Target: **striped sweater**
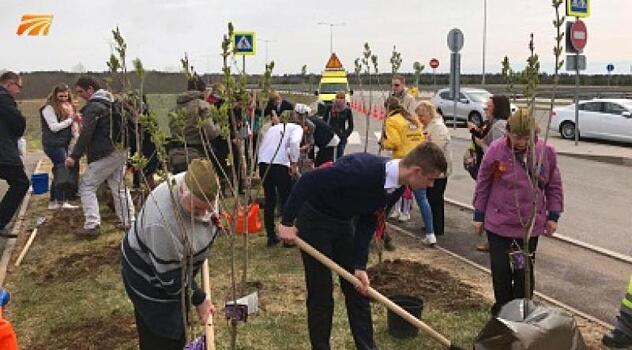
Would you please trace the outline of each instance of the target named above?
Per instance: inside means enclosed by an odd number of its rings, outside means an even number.
[[[181,264],[184,254],[184,247],[180,237],[181,228],[178,224],[178,214],[182,218],[193,249],[193,277],[197,274],[203,262],[210,254],[210,250],[216,235],[216,228],[212,223],[194,219],[178,205],[173,206],[167,183],[161,183],[147,199],[134,225],[122,240],[122,272],[125,288],[137,312],[153,333],[178,340],[182,335],[184,330],[181,309],[181,294],[183,290]],[[190,287],[193,292],[191,299],[193,305],[198,305],[204,301],[206,296],[191,277]],[[176,190],[184,180],[185,172],[174,176]]]

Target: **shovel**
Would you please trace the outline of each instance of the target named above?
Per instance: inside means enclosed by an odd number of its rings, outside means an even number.
[[[368,296],[387,307],[390,310],[430,336],[440,344],[451,350],[461,350],[463,349],[455,345],[448,339],[417,318],[412,315],[386,297],[381,294],[369,286],[368,292]],[[346,280],[350,283],[356,286],[362,284],[356,277],[301,239],[297,236],[293,242],[302,250],[306,253],[311,256]]]
[[[214,324],[213,315],[211,314],[207,320],[205,327],[205,334],[197,338],[193,341],[185,346],[183,350],[215,350],[214,333]],[[209,301],[211,301],[210,281],[209,272],[208,260],[205,260],[202,266],[202,282],[204,290]]]
[[[32,232],[28,240],[20,254],[17,259],[14,265],[16,267],[20,265],[22,261],[29,249],[37,234],[39,226],[46,222],[46,218],[45,216],[41,216],[37,218],[35,227]]]

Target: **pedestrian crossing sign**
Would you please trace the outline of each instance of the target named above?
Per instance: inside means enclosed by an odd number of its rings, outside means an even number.
[[[256,55],[256,37],[255,32],[234,32],[232,38],[233,50],[235,55]]]
[[[579,17],[590,17],[590,0],[566,0],[567,8],[566,15],[570,17],[570,16]]]

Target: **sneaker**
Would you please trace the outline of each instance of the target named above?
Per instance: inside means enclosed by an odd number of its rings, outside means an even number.
[[[80,208],[78,207],[80,206],[73,205],[68,202],[64,202],[61,206],[62,209],[72,210]]]
[[[100,226],[96,226],[93,228],[83,228],[76,231],[75,234],[78,237],[82,238],[93,239],[98,237],[100,233]]]
[[[48,210],[57,210],[61,208],[61,204],[59,202],[55,201],[50,201],[48,205]]]
[[[406,222],[410,220],[411,218],[411,217],[410,213],[406,213],[402,212],[403,213],[400,213],[398,220],[401,222]]]
[[[392,209],[388,217],[390,218],[388,219],[398,219],[400,215],[400,211],[396,209]]]
[[[423,244],[430,247],[434,246],[437,242],[436,237],[433,233],[429,234],[425,234],[427,235],[425,237],[421,239],[422,244]]]
[[[17,234],[13,234],[10,229],[9,229],[5,227],[5,228],[0,229],[0,237],[7,238],[17,238]]]
[[[604,335],[602,339],[602,344],[608,348],[617,349],[628,349],[632,348],[632,337],[627,336],[622,332],[615,329],[614,331],[609,334]]]

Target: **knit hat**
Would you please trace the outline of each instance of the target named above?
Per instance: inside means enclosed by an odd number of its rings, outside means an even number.
[[[530,116],[527,110],[520,107],[507,121],[508,129],[511,133],[522,136],[526,136],[531,135],[535,128],[535,121],[533,117],[534,116]]]
[[[294,111],[299,114],[303,115],[311,113],[311,108],[304,104],[298,103],[295,106]]]
[[[213,200],[216,196],[218,192],[218,186],[216,176],[216,174],[210,161],[206,159],[199,159],[199,158],[191,161],[188,167],[184,180],[191,194],[200,199],[205,200],[203,199]]]

